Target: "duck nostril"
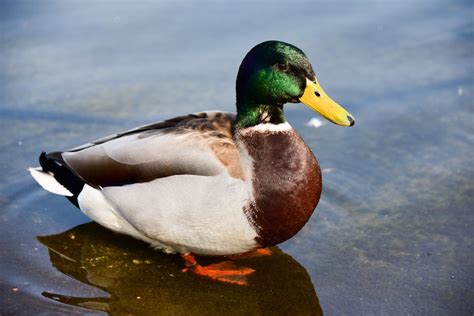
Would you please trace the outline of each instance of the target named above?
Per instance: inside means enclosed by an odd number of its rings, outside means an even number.
[[[318,97],[320,97],[320,93],[317,91],[315,91],[314,94]]]

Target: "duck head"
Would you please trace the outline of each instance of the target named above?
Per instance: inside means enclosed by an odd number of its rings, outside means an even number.
[[[280,124],[286,121],[283,111],[283,105],[288,102],[295,103],[303,103],[333,123],[343,126],[351,126],[355,123],[353,116],[329,97],[324,91],[317,80],[310,62],[302,50],[290,44],[279,41],[267,41],[257,45],[248,52],[240,66],[236,82],[237,102],[237,127],[246,127],[264,123]]]

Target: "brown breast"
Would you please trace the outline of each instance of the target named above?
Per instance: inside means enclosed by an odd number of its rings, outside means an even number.
[[[321,173],[319,165],[311,150],[295,131],[275,132],[258,132],[248,129],[237,132],[237,137],[245,146],[253,160],[253,174],[254,200],[246,206],[244,210],[247,216],[256,229],[258,234],[257,241],[261,247],[266,247],[276,245],[294,236],[305,224],[313,212],[319,200],[322,187]]]

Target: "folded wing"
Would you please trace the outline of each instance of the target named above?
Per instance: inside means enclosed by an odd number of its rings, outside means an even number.
[[[137,128],[126,132],[110,136],[58,154],[71,170],[88,184],[101,187],[134,183],[148,182],[155,179],[175,175],[194,175],[211,176],[226,172],[235,178],[243,179],[243,173],[240,165],[239,152],[232,138],[232,130],[235,120],[235,115],[230,113],[214,112],[204,112],[180,117]]]

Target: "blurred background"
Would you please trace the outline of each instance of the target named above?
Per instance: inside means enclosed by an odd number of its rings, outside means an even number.
[[[208,1],[5,1],[0,1],[0,174],[0,310],[7,314],[32,312],[53,313],[113,312],[109,298],[113,288],[139,284],[149,277],[161,285],[147,301],[156,308],[172,282],[162,283],[160,278],[179,272],[179,260],[175,261],[177,272],[151,273],[137,264],[136,277],[124,280],[118,271],[112,279],[97,281],[109,272],[92,271],[77,260],[99,260],[81,243],[67,244],[67,238],[55,243],[37,241],[37,236],[56,235],[89,221],[65,199],[46,193],[29,177],[25,168],[36,165],[39,152],[66,149],[102,136],[172,116],[205,110],[235,111],[235,77],[243,56],[255,45],[269,39],[283,40],[302,49],[312,62],[318,78],[327,93],[355,116],[356,126],[346,129],[328,123],[299,103],[285,106],[288,119],[312,148],[323,170],[324,195],[310,221],[298,235],[279,247],[301,270],[299,276],[284,276],[284,270],[259,268],[267,280],[250,282],[249,291],[268,294],[256,297],[248,311],[265,314],[270,306],[282,304],[280,312],[293,312],[296,304],[271,291],[307,292],[311,308],[300,313],[314,314],[474,314],[474,180],[473,149],[474,141],[474,10],[473,1],[290,1],[248,1],[230,2]],[[245,291],[219,287],[191,277],[177,285],[176,293],[186,293],[186,283],[199,282],[202,293],[221,293],[231,314],[241,304],[231,296],[243,297]],[[109,232],[91,233],[89,228],[83,234],[87,247],[110,240],[108,261],[121,262],[116,255],[123,252],[122,245],[135,241],[115,240]],[[167,297],[166,312],[202,313],[196,300],[186,305],[177,297]],[[45,292],[71,297],[102,297],[101,304],[63,299]],[[167,257],[138,247],[141,257],[169,263]],[[61,252],[50,245],[82,255],[82,259],[51,255]],[[140,304],[135,294],[119,296],[126,305]],[[75,273],[54,260],[74,260]],[[268,289],[269,279],[275,280],[275,287]]]

